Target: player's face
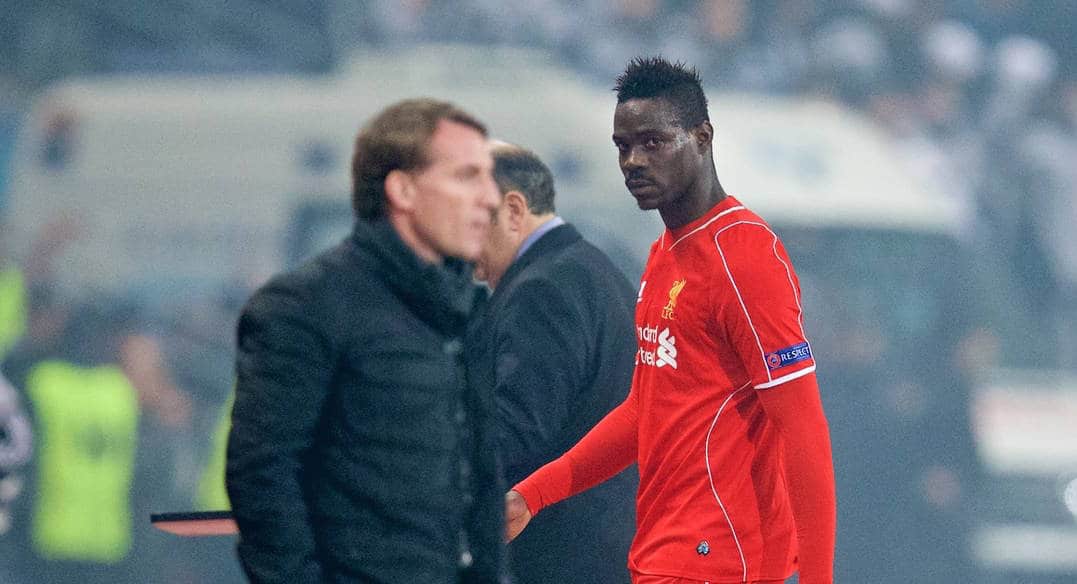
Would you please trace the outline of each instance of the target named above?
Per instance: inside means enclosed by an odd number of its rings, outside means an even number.
[[[428,148],[429,164],[420,171],[410,174],[415,190],[415,203],[411,222],[420,245],[440,257],[452,257],[473,261],[479,256],[488,233],[492,213],[499,201],[497,187],[492,177],[493,163],[486,138],[475,129],[459,123],[442,120],[433,134]]]
[[[641,209],[645,210],[666,208],[680,199],[697,180],[701,167],[701,152],[693,133],[679,125],[675,109],[666,99],[632,99],[618,105],[615,111],[613,140],[618,150],[620,167],[625,178],[625,184]]]

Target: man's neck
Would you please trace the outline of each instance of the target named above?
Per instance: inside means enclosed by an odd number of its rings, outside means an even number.
[[[444,262],[444,258],[432,247],[425,244],[416,231],[413,224],[402,216],[390,213],[388,217],[388,221],[403,243],[425,263],[436,265],[440,265]]]
[[[702,216],[727,196],[712,167],[712,171],[702,175],[701,180],[689,187],[689,191],[665,208],[660,208],[659,212],[667,228],[676,229],[692,222]]]
[[[521,227],[516,245],[512,252],[512,261],[505,265],[503,271],[497,274],[493,273],[487,274],[486,284],[494,291],[504,275],[519,258],[526,252],[530,245],[533,245],[537,239],[532,237],[546,224],[558,216],[554,213],[539,215],[528,215]]]
[[[514,254],[514,258],[517,259],[526,252],[527,248],[549,230],[547,224],[558,216],[553,212],[540,215],[529,215],[521,232],[519,244]]]
[[[556,217],[556,213],[547,213],[540,215],[528,215],[522,227],[520,234],[520,245],[534,234],[537,230],[548,222]]]

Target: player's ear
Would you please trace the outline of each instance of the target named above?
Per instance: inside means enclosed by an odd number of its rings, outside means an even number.
[[[514,231],[522,230],[526,218],[530,213],[526,199],[522,193],[518,191],[509,191],[504,196],[503,204],[506,205],[509,224]]]
[[[387,208],[396,210],[409,211],[415,207],[415,189],[410,176],[406,172],[396,169],[389,172],[385,180],[384,186]]]
[[[701,150],[709,149],[712,144],[714,133],[713,125],[707,120],[705,120],[693,129],[693,133],[697,143]]]

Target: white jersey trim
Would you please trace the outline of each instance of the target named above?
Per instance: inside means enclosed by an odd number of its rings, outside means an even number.
[[[721,233],[735,226],[742,224],[758,226],[766,230],[773,237],[772,250],[775,257],[785,270],[798,312],[797,322],[802,336],[810,351],[811,347],[803,326],[803,310],[797,289],[793,281],[792,271],[788,264],[781,258],[776,249],[779,238],[766,224],[754,221],[738,221],[720,229],[715,233],[714,241],[722,260],[728,276],[750,327],[756,340],[767,376],[768,382],[755,386],[758,389],[777,385],[787,379],[774,380],[770,373],[770,369],[766,361],[766,354],[762,347],[761,342],[739,290],[729,268],[718,240]],[[811,369],[814,370],[814,364]]]
[[[816,370],[816,365],[811,365],[811,366],[765,383],[753,386],[756,389],[767,389],[801,377],[813,372]]]
[[[716,220],[728,214],[736,211],[745,209],[744,205],[738,205],[719,213],[714,217],[707,221],[703,224],[682,236],[672,243],[666,251],[670,250],[686,238],[705,228]]]
[[[716,232],[714,239],[715,244],[718,251],[727,275],[733,288],[756,342],[764,368],[767,373],[768,382],[772,380],[769,367],[766,362],[766,356],[761,344],[758,334],[755,328],[742,296],[730,270],[723,251],[718,241],[720,234],[731,227],[746,222],[737,222],[723,228]]]
[[[709,454],[709,449],[710,439],[719,417],[729,402],[735,395],[749,386],[750,381],[727,396],[718,409],[710,427],[707,433],[705,444],[705,464],[712,493],[719,506],[730,529],[739,554],[742,565],[742,581],[747,582],[747,566],[745,557],[738,536],[725,507],[716,489],[711,468]]]
[[[773,237],[772,250],[776,258],[784,266],[787,276],[798,310],[798,322],[804,342],[808,344],[809,352],[811,352],[811,345],[807,337],[803,324],[803,310],[796,285],[794,284],[792,270],[788,264],[781,258],[776,249],[779,240],[776,234],[765,225],[754,223],[762,226],[770,232]]]

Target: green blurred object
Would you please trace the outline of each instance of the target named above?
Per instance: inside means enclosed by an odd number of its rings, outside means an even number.
[[[21,337],[25,331],[26,323],[26,295],[24,278],[21,271],[14,265],[0,266],[0,361]]]
[[[201,476],[196,497],[195,505],[198,510],[231,510],[230,502],[226,491],[225,482],[226,452],[228,435],[231,428],[231,415],[234,398],[234,392],[225,404],[214,434],[209,458]]]
[[[39,448],[37,486],[32,523],[33,547],[38,555],[46,559],[112,564],[125,560],[132,545],[132,513],[130,500],[139,420],[139,406],[136,392],[122,371],[116,366],[81,367],[64,361],[52,360],[36,365],[28,376],[28,391],[36,416]]]

